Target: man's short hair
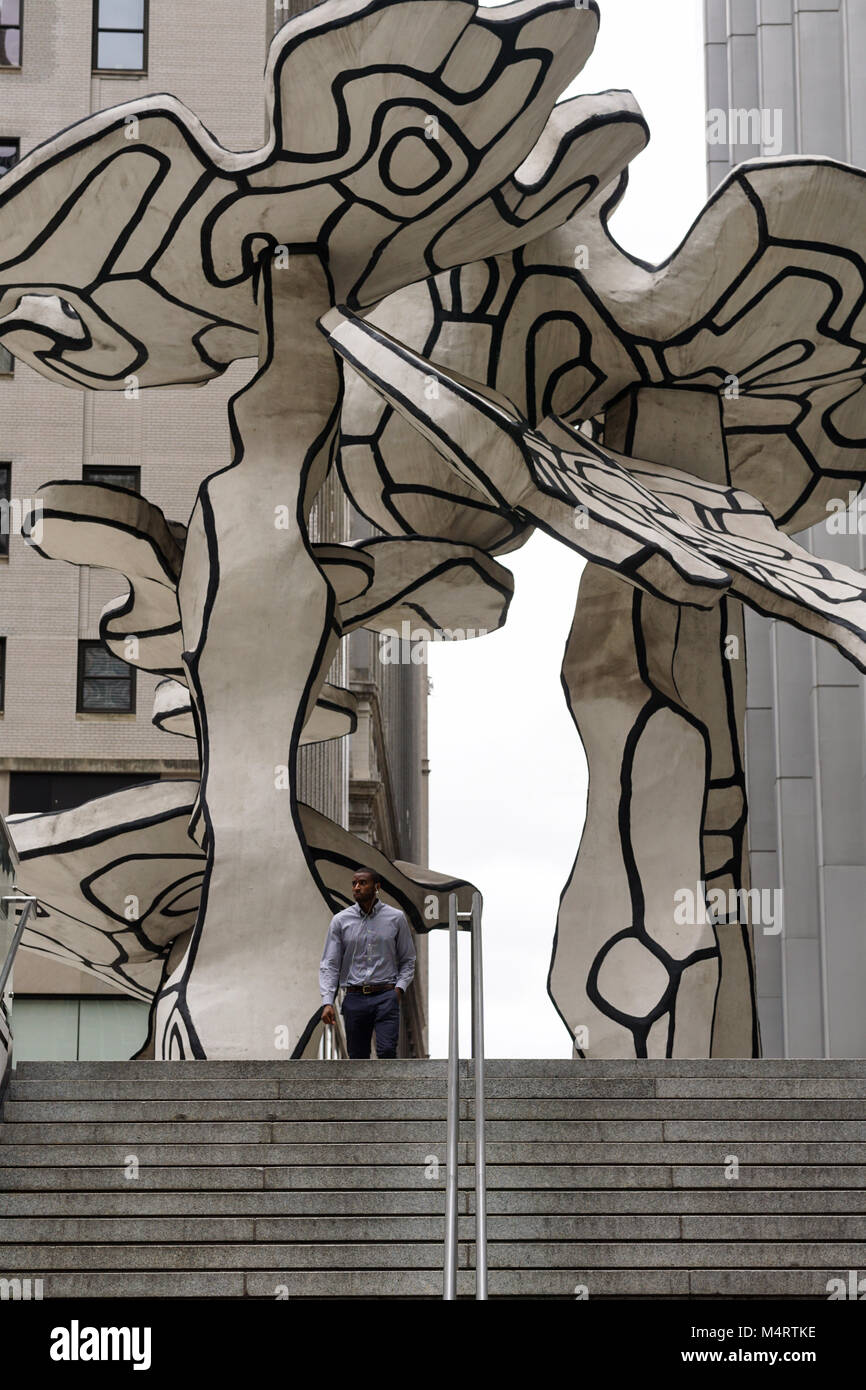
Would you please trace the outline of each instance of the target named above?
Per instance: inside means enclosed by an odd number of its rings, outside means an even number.
[[[375,870],[365,866],[361,866],[356,868],[353,874],[353,878],[363,874],[369,876],[373,881],[375,885],[381,886],[382,881],[379,873]]]

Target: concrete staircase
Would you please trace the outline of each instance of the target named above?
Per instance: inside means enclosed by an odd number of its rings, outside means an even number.
[[[375,1063],[21,1063],[13,1077],[0,1126],[0,1278],[43,1279],[44,1297],[441,1297],[445,1169],[445,1062]],[[827,1298],[828,1279],[866,1276],[866,1061],[634,1062],[488,1061],[490,1297],[640,1297]],[[462,1064],[459,1294],[474,1295],[474,1190],[471,1062]]]

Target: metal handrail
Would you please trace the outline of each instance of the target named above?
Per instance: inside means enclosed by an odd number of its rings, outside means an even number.
[[[471,944],[473,1051],[475,1082],[475,1185],[476,1207],[476,1300],[488,1300],[486,1176],[484,1016],[483,973],[481,915],[481,896],[475,892],[472,903]]]
[[[2,999],[9,976],[12,970],[14,959],[24,933],[31,911],[38,901],[33,896],[20,894],[15,894],[2,897],[3,903],[23,902],[25,906],[19,920],[0,972],[0,1001]]]
[[[325,1024],[323,1028],[323,1034],[321,1044],[321,1060],[334,1061],[347,1060],[348,1052],[341,1032],[337,1025]]]
[[[471,913],[458,913],[455,893],[449,897],[449,1043],[448,1060],[446,1194],[444,1278],[443,1300],[456,1300],[458,1236],[458,1130],[459,1126],[458,935],[461,920],[466,923],[471,933],[472,1043],[475,1087],[476,1300],[488,1300],[484,1049],[483,968],[481,925],[481,896],[474,893]]]
[[[446,1205],[445,1222],[444,1283],[443,1300],[448,1301],[456,1300],[457,1247],[458,1227],[458,1135],[459,1113],[458,942],[458,915],[456,894],[449,896],[449,1043],[447,1077]]]
[[[319,1048],[319,1060],[334,1061],[348,1060],[348,1050],[344,1028],[340,1021],[340,1012],[345,994],[344,990],[338,989],[334,1002],[335,1020],[333,1024],[323,1024]]]
[[[3,1019],[3,1028],[0,1037],[0,1109],[2,1107],[11,1073],[14,1038],[4,996],[17,951],[22,939],[32,910],[37,904],[37,900],[32,896],[14,893],[2,897],[3,904],[21,902],[25,904],[15,929],[11,942],[0,967],[0,1013]]]

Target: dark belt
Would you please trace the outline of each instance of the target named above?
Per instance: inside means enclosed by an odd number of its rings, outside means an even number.
[[[346,985],[346,993],[361,993],[367,995],[380,993],[389,990],[395,989],[395,985],[391,984],[377,984],[373,985]]]

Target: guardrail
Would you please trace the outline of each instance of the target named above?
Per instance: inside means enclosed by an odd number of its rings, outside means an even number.
[[[459,1118],[459,1034],[458,1014],[459,998],[458,935],[461,922],[466,923],[471,934],[472,1046],[475,1096],[476,1301],[488,1299],[484,1058],[483,964],[481,916],[481,896],[473,894],[471,913],[459,913],[456,894],[449,897],[449,1025],[446,1164],[446,1196],[443,1300],[456,1300],[458,1242]]]

